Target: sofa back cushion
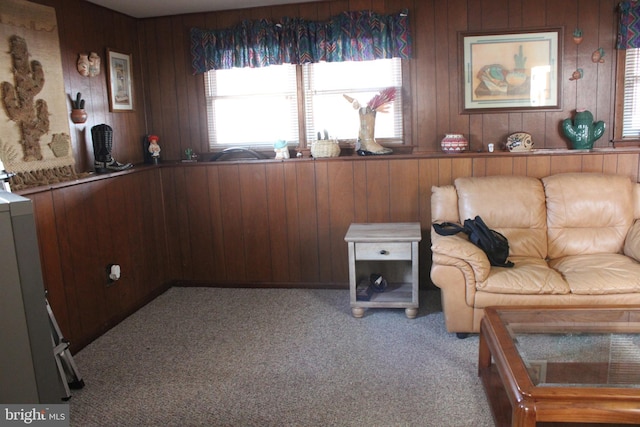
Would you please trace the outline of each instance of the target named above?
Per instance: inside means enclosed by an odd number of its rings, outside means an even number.
[[[548,253],[550,259],[582,254],[615,253],[622,252],[625,238],[634,218],[634,189],[630,179],[625,176],[582,173],[570,173],[550,176],[542,179],[546,195],[548,240],[549,244]]]
[[[461,221],[479,215],[489,227],[505,235],[509,241],[511,256],[527,256],[541,258],[547,258],[547,232],[545,200],[544,190],[540,180],[532,177],[518,176],[489,176],[487,177],[463,177],[455,180],[455,187],[457,192],[459,217]]]

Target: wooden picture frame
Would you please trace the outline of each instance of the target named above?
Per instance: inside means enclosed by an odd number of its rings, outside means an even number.
[[[111,112],[116,112],[133,111],[134,107],[133,81],[132,78],[132,55],[118,52],[107,48],[107,78],[109,97],[109,108]]]
[[[522,30],[515,30],[472,32],[459,33],[459,41],[463,68],[462,73],[462,113],[512,112],[523,111],[561,111],[561,58],[563,35],[563,27]]]

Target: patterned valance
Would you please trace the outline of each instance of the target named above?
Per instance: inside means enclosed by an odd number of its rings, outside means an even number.
[[[619,4],[620,20],[617,41],[617,49],[640,48],[640,1],[624,1]]]
[[[320,62],[360,61],[395,57],[404,59],[411,58],[411,36],[407,10],[395,15],[381,15],[368,10],[357,12],[344,12],[326,21],[320,22],[309,21],[298,18],[282,18],[277,22],[269,20],[244,21],[230,29],[217,30],[191,29],[191,42],[192,62],[194,74],[203,73],[212,69],[227,69],[235,67],[259,67],[287,63],[300,64]]]

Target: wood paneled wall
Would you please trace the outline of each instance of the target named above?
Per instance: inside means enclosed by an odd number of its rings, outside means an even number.
[[[351,157],[319,160],[307,159],[162,165],[158,167],[137,168],[121,173],[24,193],[34,202],[44,280],[51,303],[63,331],[77,351],[171,285],[294,287],[348,287],[347,249],[344,237],[350,222],[421,222],[424,237],[420,247],[420,277],[422,286],[429,286],[430,245],[429,240],[431,186],[451,184],[458,176],[525,175],[539,177],[562,172],[603,172],[628,176],[635,181],[639,180],[640,154],[631,152],[573,153],[561,155],[484,155]],[[107,280],[107,266],[112,263],[122,265],[122,278],[113,284]]]
[[[567,148],[568,144],[560,129],[560,121],[571,116],[576,108],[588,108],[597,120],[605,120],[608,131],[596,143],[596,147],[607,147],[612,137],[615,76],[616,0],[346,0],[329,1],[148,19],[140,20],[140,40],[147,84],[145,91],[149,131],[161,135],[163,142],[163,155],[168,159],[180,159],[185,148],[192,147],[199,152],[208,152],[207,130],[202,75],[192,75],[188,32],[191,27],[216,28],[231,27],[244,19],[277,18],[284,16],[298,16],[310,19],[325,19],[346,10],[373,10],[380,13],[396,13],[405,8],[410,11],[414,44],[414,58],[405,62],[404,80],[406,125],[405,142],[420,152],[436,152],[440,150],[439,143],[445,133],[455,132],[467,135],[474,151],[486,148],[487,143],[503,143],[511,132],[524,131],[531,133],[537,148]],[[562,111],[488,114],[460,114],[461,68],[458,41],[459,31],[564,27],[562,75]],[[590,54],[601,46],[605,51],[605,63],[592,63]],[[576,27],[582,28],[585,38],[579,46],[572,41],[572,33]],[[576,68],[584,69],[584,78],[570,82],[569,77]]]
[[[70,339],[74,351],[87,344],[166,289],[169,284],[165,221],[159,169],[136,170],[116,177],[94,179],[77,185],[63,185],[54,189],[45,189],[24,194],[33,201],[40,248],[44,282],[53,311],[66,338]],[[107,266],[111,264],[121,265],[121,280],[109,283]]]
[[[251,284],[262,286],[348,286],[347,250],[344,236],[351,222],[420,222],[424,233],[421,249],[421,283],[429,284],[429,231],[431,222],[430,199],[432,186],[451,184],[458,176],[521,175],[540,177],[563,172],[603,172],[628,176],[636,182],[639,177],[639,158],[637,153],[581,154],[557,155],[450,156],[435,158],[416,156],[313,160],[299,160],[221,164],[202,164],[161,169],[169,229],[178,231],[168,236],[170,258],[181,259],[181,265],[175,276],[186,282],[237,285]]]

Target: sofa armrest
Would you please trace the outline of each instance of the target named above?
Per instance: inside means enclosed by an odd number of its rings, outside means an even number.
[[[623,250],[625,255],[634,259],[640,262],[640,219],[636,219],[634,223],[629,230],[625,239],[624,248]]]
[[[460,235],[442,236],[432,231],[431,236],[432,243],[431,248],[433,255],[433,261],[437,263],[459,267],[464,271],[465,267],[470,268],[474,276],[474,282],[481,282],[487,280],[491,267],[488,258],[484,251],[472,243],[467,238]]]

